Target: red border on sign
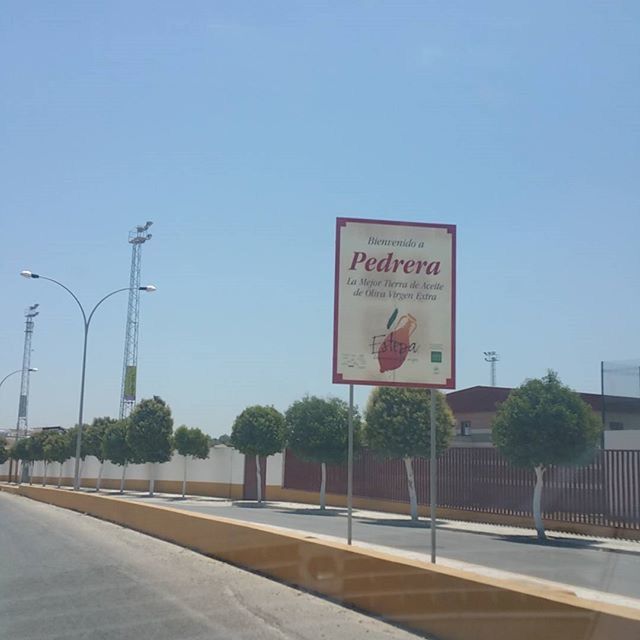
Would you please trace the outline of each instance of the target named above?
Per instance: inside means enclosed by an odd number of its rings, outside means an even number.
[[[456,324],[456,225],[435,223],[405,222],[396,221],[337,217],[336,222],[336,242],[334,288],[334,320],[333,343],[333,360],[332,371],[333,383],[362,385],[454,389],[456,374],[456,336],[455,332]],[[337,371],[338,361],[338,325],[339,291],[340,243],[341,229],[348,223],[362,223],[398,226],[438,228],[447,230],[451,234],[452,248],[451,256],[452,260],[452,269],[451,284],[452,288],[451,303],[451,377],[446,380],[444,384],[436,384],[404,383],[366,380],[349,380]]]

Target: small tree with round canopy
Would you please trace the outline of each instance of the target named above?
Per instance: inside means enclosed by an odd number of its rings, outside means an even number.
[[[256,462],[257,495],[258,503],[262,503],[262,481],[260,463],[260,456],[269,456],[281,451],[284,447],[286,434],[284,417],[273,406],[261,406],[257,405],[246,408],[242,413],[238,415],[233,425],[231,436],[231,445],[245,455],[254,455]]]
[[[541,502],[544,472],[549,465],[580,465],[585,463],[595,450],[601,431],[601,425],[590,407],[573,391],[561,383],[556,372],[550,371],[543,378],[530,380],[511,392],[508,397],[499,407],[492,425],[492,437],[495,445],[508,461],[517,466],[531,469],[535,472],[536,481],[533,494],[533,510],[534,522],[538,538],[543,541],[546,537],[541,510]]]
[[[427,389],[400,387],[375,387],[369,398],[365,415],[364,438],[369,447],[380,456],[403,459],[407,478],[411,517],[414,521],[418,519],[417,496],[412,462],[412,458],[417,456],[430,457],[430,393]],[[436,455],[442,453],[448,446],[454,427],[454,418],[443,394],[436,392]]]
[[[174,432],[174,446],[178,453],[183,456],[184,461],[182,491],[182,497],[184,498],[186,494],[187,474],[187,457],[205,459],[209,457],[209,439],[207,435],[198,428],[190,428],[182,425]]]
[[[321,511],[326,508],[326,464],[342,464],[347,460],[348,450],[348,404],[337,398],[324,399],[313,396],[307,396],[293,403],[285,413],[285,419],[287,430],[287,444],[298,457],[308,461],[321,463],[320,507]],[[354,437],[354,449],[359,445],[360,419],[359,412],[355,409],[353,415]]]

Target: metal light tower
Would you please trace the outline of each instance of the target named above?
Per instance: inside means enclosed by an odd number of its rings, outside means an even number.
[[[34,327],[34,318],[40,313],[36,310],[40,304],[33,304],[25,312],[25,334],[21,380],[18,414],[16,429],[16,440],[20,438],[22,432],[26,435],[28,424],[28,403],[30,372],[33,371],[31,364],[32,338]]]
[[[499,360],[499,355],[494,351],[488,351],[484,352],[485,360],[490,363],[491,373],[491,386],[496,387],[496,364]]]
[[[136,401],[136,388],[139,322],[141,262],[141,246],[153,236],[147,232],[153,221],[147,221],[145,225],[138,226],[129,233],[129,242],[132,246],[132,253],[130,277],[130,289],[128,301],[128,308],[126,325],[123,368],[119,417],[124,418],[129,415]]]

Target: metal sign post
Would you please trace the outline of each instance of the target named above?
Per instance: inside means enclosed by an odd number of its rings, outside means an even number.
[[[436,564],[436,515],[437,501],[436,484],[437,480],[436,467],[436,432],[437,428],[436,419],[436,390],[431,388],[430,393],[430,510],[431,550],[431,562]]]
[[[347,514],[348,518],[347,523],[347,541],[348,545],[352,545],[352,505],[353,483],[353,401],[354,389],[352,383],[349,387],[349,401],[348,424],[348,463],[347,486]]]

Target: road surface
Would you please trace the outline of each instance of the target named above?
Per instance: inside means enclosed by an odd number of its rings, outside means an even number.
[[[18,640],[188,640],[307,640],[346,638],[353,640],[409,640],[416,636],[378,620],[184,549],[100,520],[17,496],[0,493],[0,637]]]

